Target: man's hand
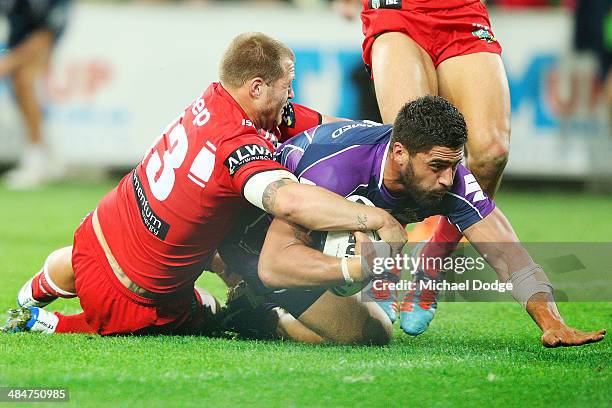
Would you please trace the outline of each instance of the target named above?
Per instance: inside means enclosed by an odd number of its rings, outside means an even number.
[[[602,330],[591,332],[583,332],[567,326],[561,317],[551,294],[547,293],[537,293],[528,300],[526,307],[527,311],[542,330],[543,334],[541,338],[541,343],[546,347],[579,346],[585,344],[601,341],[604,337],[606,330]]]
[[[557,347],[563,347],[578,346],[591,343],[599,342],[604,338],[606,331],[605,329],[591,332],[584,332],[567,326],[563,326],[555,329],[549,329],[544,332],[541,338],[541,343],[546,347],[552,348]]]
[[[385,222],[381,228],[376,231],[381,239],[389,244],[391,248],[391,252],[390,256],[395,256],[401,252],[407,240],[407,235],[405,227],[400,224],[397,220],[383,210],[380,210],[386,214],[383,214]]]
[[[349,273],[354,281],[360,282],[371,279],[373,275],[372,270],[373,272],[374,258],[377,257],[373,247],[372,242],[367,235],[359,231],[355,231],[354,234],[356,242],[355,245],[355,257],[349,260]],[[365,264],[368,266],[364,268]]]

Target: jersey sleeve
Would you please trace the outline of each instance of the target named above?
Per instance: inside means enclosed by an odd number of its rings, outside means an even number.
[[[495,207],[495,203],[482,190],[472,173],[463,165],[459,165],[455,177],[453,186],[450,192],[445,195],[442,204],[442,214],[461,231],[463,231],[472,225],[484,218],[492,212]]]
[[[280,136],[279,140],[281,143],[302,132],[316,126],[320,125],[322,122],[322,117],[320,113],[305,106],[290,102],[288,102],[284,109],[282,117],[282,122],[279,128],[280,132]]]
[[[243,190],[246,183],[250,178],[259,173],[274,170],[285,170],[287,169],[273,159],[272,146],[256,134],[251,135],[244,135],[225,141],[220,148],[221,157],[223,160],[223,165],[225,169],[229,174],[230,188],[243,196]]]

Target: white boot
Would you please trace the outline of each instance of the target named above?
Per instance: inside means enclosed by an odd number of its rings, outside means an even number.
[[[7,188],[15,190],[23,190],[37,188],[44,184],[49,179],[48,164],[49,156],[47,150],[42,143],[37,143],[28,145],[21,158],[17,166],[6,174],[5,179]]]

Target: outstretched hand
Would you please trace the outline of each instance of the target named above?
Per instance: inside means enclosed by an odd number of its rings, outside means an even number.
[[[546,347],[552,348],[557,347],[563,347],[578,346],[591,343],[599,342],[604,338],[606,331],[605,329],[591,332],[584,332],[564,325],[563,327],[554,329],[549,329],[544,332],[541,338],[541,343]]]

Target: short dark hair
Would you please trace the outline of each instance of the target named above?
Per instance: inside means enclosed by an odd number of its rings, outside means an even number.
[[[467,142],[467,127],[463,115],[453,104],[440,96],[426,95],[404,105],[399,112],[395,120],[392,135],[392,142],[400,142],[412,156],[417,153],[427,152],[435,146],[447,147],[454,150],[462,147]]]
[[[241,34],[234,38],[223,54],[219,67],[220,82],[225,86],[240,87],[249,80],[256,77],[260,77],[268,84],[272,84],[285,75],[285,68],[283,64],[285,58],[295,61],[294,53],[290,48],[281,42],[260,32],[251,32]]]

